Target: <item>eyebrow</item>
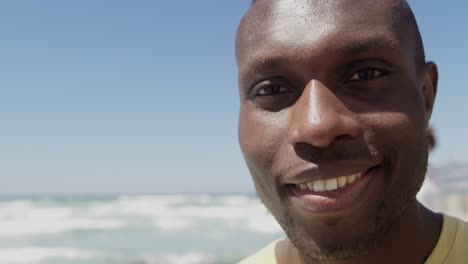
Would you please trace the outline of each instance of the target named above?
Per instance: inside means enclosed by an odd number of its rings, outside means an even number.
[[[397,50],[399,45],[397,41],[387,37],[372,37],[374,38],[363,39],[359,39],[334,47],[327,51],[334,53],[340,56],[350,56],[364,53],[369,52],[373,52],[381,50],[389,51],[393,51]],[[254,63],[251,63],[247,68],[251,70],[276,69],[284,67],[285,64],[298,60],[279,55],[274,56],[259,56],[259,60],[253,59]]]
[[[350,57],[362,54],[381,51],[385,51],[386,54],[398,52],[399,43],[393,39],[383,36],[377,36],[377,37],[358,39],[342,44],[334,45],[334,47],[326,48],[326,52],[333,53],[338,57]],[[298,58],[290,58],[279,54],[272,56],[263,56],[262,54],[252,55],[252,58],[258,57],[256,59],[252,59],[252,62],[248,63],[244,70],[243,74],[245,74],[246,79],[255,79],[254,77],[257,73],[261,73],[265,71],[270,71],[274,72],[280,70],[289,69],[289,65],[290,65],[298,61]],[[308,58],[304,57],[300,60],[307,60]]]
[[[253,59],[252,62],[248,63],[240,73],[244,76],[244,82],[241,82],[242,86],[247,86],[247,84],[251,82],[252,79],[256,79],[255,76],[260,75],[265,72],[274,72],[282,70],[288,69],[290,64],[292,63],[292,59],[278,55],[269,57],[265,56],[259,56],[259,59]]]
[[[266,68],[269,69],[277,69],[283,67],[285,63],[292,61],[286,57],[280,56],[272,56],[270,57],[264,57],[261,59],[256,60],[248,66],[249,69],[254,71],[258,70],[262,70]]]
[[[360,39],[347,43],[344,45],[333,50],[333,51],[342,56],[349,56],[357,54],[380,50],[396,50],[398,47],[398,43],[396,40],[390,39],[386,37],[376,37],[368,39]]]

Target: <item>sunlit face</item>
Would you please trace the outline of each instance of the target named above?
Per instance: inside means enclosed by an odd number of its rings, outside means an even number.
[[[327,1],[289,0],[269,1],[259,0],[245,17],[239,29],[236,48],[239,73],[240,99],[239,142],[260,198],[282,226],[291,240],[300,251],[312,258],[340,259],[363,253],[375,246],[409,203],[413,202],[424,178],[427,162],[427,149],[425,133],[435,94],[435,81],[431,83],[423,66],[416,64],[414,33],[391,6],[391,1],[383,1],[377,6],[364,1],[348,0]]]

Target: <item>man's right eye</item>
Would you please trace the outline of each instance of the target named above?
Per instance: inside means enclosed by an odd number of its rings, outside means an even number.
[[[273,112],[277,112],[290,106],[294,100],[297,90],[294,89],[295,86],[291,85],[289,81],[279,78],[272,78],[258,83],[253,87],[251,91],[249,100],[253,101],[259,108],[268,111]]]
[[[270,96],[278,94],[289,93],[290,91],[284,86],[280,84],[267,84],[269,85],[265,85],[261,88],[255,93],[255,96]]]

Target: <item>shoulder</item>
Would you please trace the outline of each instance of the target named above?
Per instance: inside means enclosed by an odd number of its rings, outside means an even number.
[[[459,219],[454,218],[454,221],[456,221],[457,231],[456,229],[456,234],[454,238],[454,250],[457,250],[457,252],[464,255],[464,260],[466,260],[465,264],[466,263],[468,263],[468,251],[467,253],[468,245],[468,222],[463,221]]]
[[[238,264],[261,264],[265,263],[270,264],[275,264],[277,263],[275,253],[275,247],[279,240],[277,240],[269,244],[262,249],[250,256],[240,261]]]
[[[453,217],[449,217],[453,223],[454,229],[455,229],[453,238],[453,242],[450,253],[447,258],[446,263],[452,263],[456,264],[461,263],[468,263],[468,223],[461,220]]]
[[[447,222],[447,229],[450,229],[452,234],[452,248],[455,249],[462,249],[458,247],[463,245],[463,249],[467,249],[468,247],[468,222],[466,222],[460,219],[450,216],[445,215],[443,220]]]
[[[438,242],[436,246],[426,264],[437,264],[441,263],[452,264],[457,264],[468,263],[468,223],[452,216],[444,215],[444,221],[441,234]]]

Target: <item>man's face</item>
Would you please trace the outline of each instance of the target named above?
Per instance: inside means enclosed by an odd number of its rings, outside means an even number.
[[[427,146],[425,132],[433,104],[436,82],[436,70],[434,65],[417,65],[416,60],[416,44],[414,30],[392,4],[399,1],[371,1],[339,0],[335,1],[285,0],[271,1],[259,0],[244,18],[239,29],[236,48],[239,71],[240,98],[239,141],[260,198],[285,230],[292,242],[308,257],[334,259],[347,258],[370,249],[378,242],[414,198],[423,181],[427,163]]]

